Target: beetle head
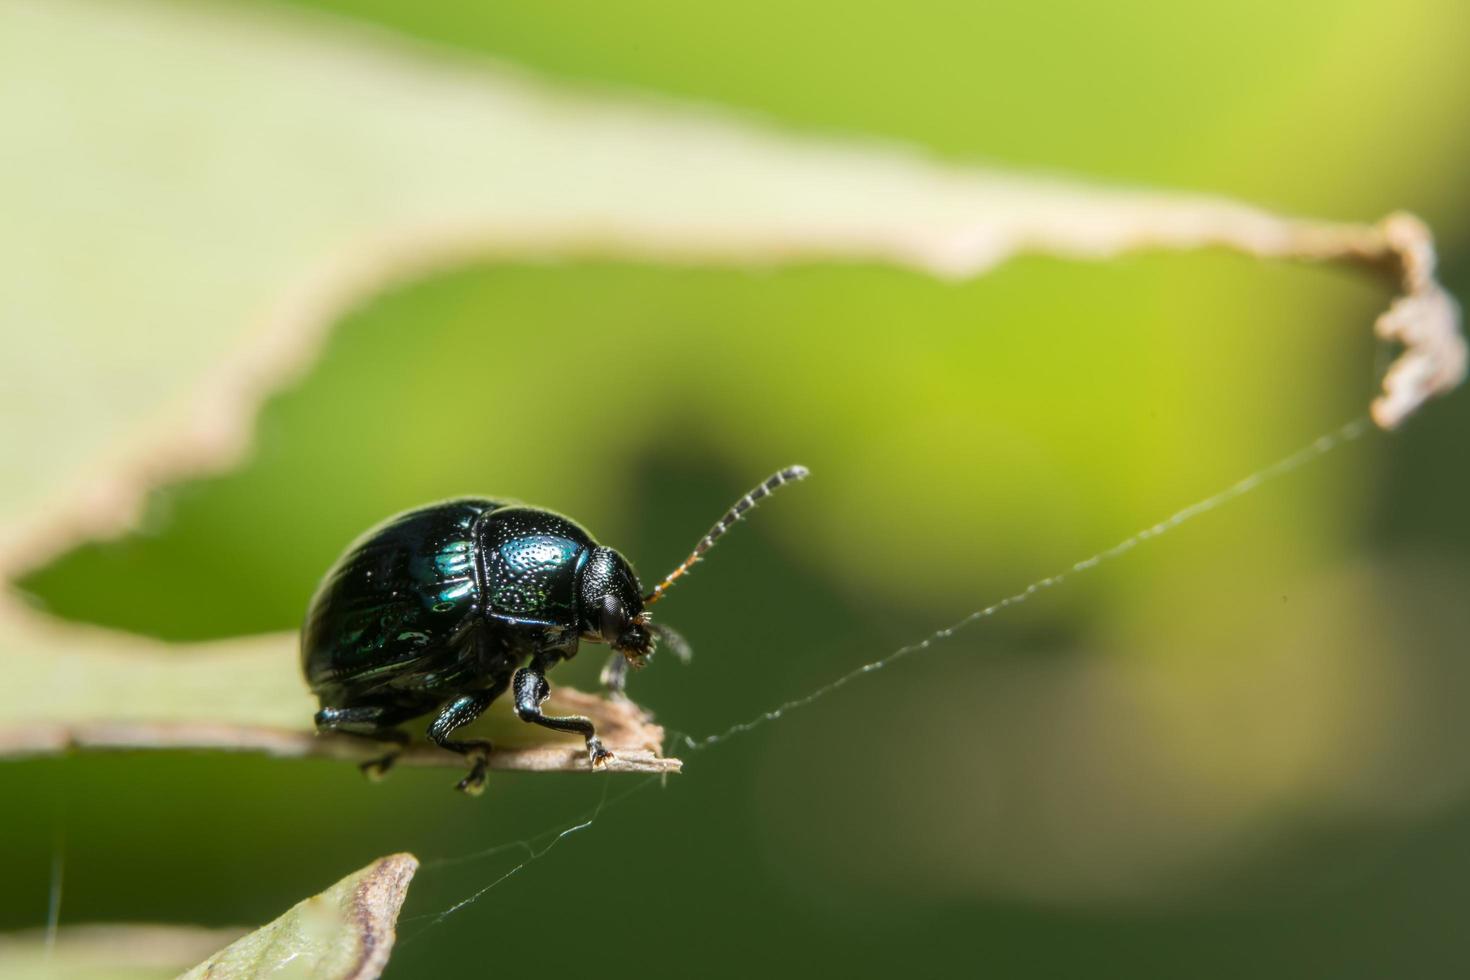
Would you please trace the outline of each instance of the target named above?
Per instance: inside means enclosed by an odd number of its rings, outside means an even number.
[[[596,547],[582,569],[579,590],[582,635],[587,640],[606,643],[623,654],[635,666],[641,666],[653,651],[655,631],[651,627],[636,575],[623,557],[611,548]]]

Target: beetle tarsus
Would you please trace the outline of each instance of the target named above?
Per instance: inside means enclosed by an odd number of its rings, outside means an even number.
[[[359,767],[362,773],[372,782],[380,782],[384,780],[396,761],[400,753],[396,751],[386,755],[360,763]]]
[[[457,784],[456,788],[467,795],[477,797],[483,793],[487,782],[487,760],[483,756],[475,760],[469,773]]]

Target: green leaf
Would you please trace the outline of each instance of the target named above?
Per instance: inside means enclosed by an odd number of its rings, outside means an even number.
[[[51,754],[72,749],[207,749],[258,752],[287,757],[324,756],[361,760],[375,755],[372,744],[353,739],[315,736],[310,723],[317,706],[300,675],[295,634],[277,634],[201,644],[170,644],[124,633],[51,621],[0,601],[0,649],[5,649],[7,680],[0,688],[0,758]],[[602,772],[678,772],[680,762],[660,755],[664,732],[641,709],[627,701],[613,701],[565,687],[556,687],[547,710],[589,716],[614,756]],[[515,721],[507,699],[502,699],[468,730],[490,739],[496,746],[488,762],[495,769],[592,771],[580,736],[557,733]],[[421,742],[399,757],[402,764],[463,766],[462,758]]]
[[[1131,250],[1224,247],[1263,257],[1331,259],[1397,271],[1401,249],[1382,227],[1301,220],[1209,196],[1091,187],[1078,182],[939,165],[908,151],[861,141],[802,139],[712,110],[563,91],[500,68],[313,18],[246,13],[226,7],[139,2],[122,7],[55,0],[0,7],[0,117],[6,118],[6,153],[0,156],[0,322],[34,325],[0,368],[9,410],[0,415],[0,442],[16,460],[0,487],[0,573],[11,579],[87,538],[134,527],[149,489],[192,475],[226,470],[243,458],[260,402],[312,362],[330,325],[367,295],[472,257],[572,255],[742,266],[839,259],[888,262],[947,277],[977,275],[1020,253],[1103,260]],[[1427,346],[1439,356],[1415,365],[1416,390],[1401,399],[1395,418],[1463,375],[1463,348],[1451,322]],[[1398,336],[1421,346],[1425,332],[1409,325]]]
[[[63,926],[53,937],[40,929],[0,935],[0,977],[12,980],[167,980],[214,950],[238,937],[245,930],[237,928],[213,929],[192,926],[140,924]]]
[[[277,919],[228,946],[183,975],[184,980],[251,980],[255,978],[311,978],[315,980],[370,980],[379,976],[387,963],[396,938],[395,924],[410,882],[419,864],[410,854],[395,854],[378,860],[316,896],[304,900]]]

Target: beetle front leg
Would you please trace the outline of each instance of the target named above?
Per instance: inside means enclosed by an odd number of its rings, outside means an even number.
[[[485,740],[454,740],[449,737],[456,730],[474,721],[506,688],[502,683],[498,688],[460,696],[445,706],[426,730],[428,738],[441,748],[464,755],[471,763],[470,771],[457,785],[458,789],[471,795],[478,795],[483,792],[491,743]]]
[[[580,734],[584,737],[591,764],[594,768],[600,768],[613,758],[613,754],[605,749],[595,733],[595,729],[590,719],[580,716],[548,717],[541,712],[540,705],[550,696],[550,688],[541,669],[534,665],[516,670],[513,681],[516,714],[523,721],[557,731]]]

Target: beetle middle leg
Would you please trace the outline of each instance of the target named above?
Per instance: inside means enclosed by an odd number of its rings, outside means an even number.
[[[518,669],[514,674],[513,683],[516,715],[523,721],[557,731],[581,734],[584,738],[591,763],[594,768],[599,768],[613,758],[613,754],[606,750],[596,735],[594,725],[588,718],[581,716],[548,717],[541,712],[540,705],[550,696],[550,688],[540,667],[534,663],[530,666]]]
[[[373,781],[382,780],[409,741],[408,734],[392,727],[404,719],[390,709],[382,706],[358,706],[346,708],[324,707],[314,717],[318,732],[334,732],[354,737],[392,745],[391,750],[383,756],[361,763],[359,769]]]
[[[471,795],[479,795],[484,789],[491,743],[486,740],[455,740],[450,738],[453,732],[477,719],[483,712],[505,689],[505,683],[494,688],[457,697],[443,708],[426,730],[428,738],[440,747],[464,755],[471,765],[469,773],[457,784],[457,788]]]

